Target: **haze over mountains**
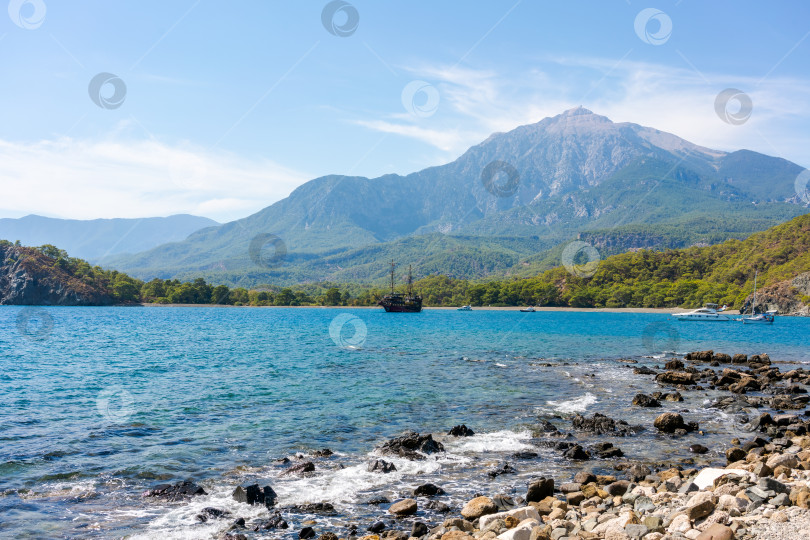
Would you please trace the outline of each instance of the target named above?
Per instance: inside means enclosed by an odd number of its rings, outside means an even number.
[[[95,263],[107,256],[144,251],[165,243],[183,240],[190,234],[203,228],[220,225],[216,221],[203,217],[188,215],[134,219],[111,219],[77,220],[50,218],[36,215],[30,215],[17,219],[0,219],[0,238],[13,242],[19,240],[22,245],[33,246],[52,244],[68,252],[71,256],[81,258]]]
[[[393,258],[402,264],[413,264],[416,275],[440,272],[463,278],[533,272],[549,265],[550,249],[581,234],[606,250],[621,251],[630,247],[672,247],[744,237],[806,212],[794,190],[794,180],[803,168],[786,160],[744,150],[729,153],[701,147],[668,133],[630,123],[615,123],[581,107],[505,133],[496,133],[449,164],[433,167],[406,176],[388,175],[373,179],[334,175],[317,178],[299,187],[288,197],[246,218],[195,232],[181,242],[169,243],[138,254],[106,258],[105,264],[144,279],[203,276],[212,281],[245,286],[313,281],[372,281],[385,275],[387,261]],[[273,234],[282,240],[287,252],[282,262],[269,268],[250,256],[250,241],[260,234]]]

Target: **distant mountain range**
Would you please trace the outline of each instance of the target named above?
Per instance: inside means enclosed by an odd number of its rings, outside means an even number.
[[[72,256],[95,262],[99,262],[106,257],[128,253],[132,254],[148,250],[169,242],[181,241],[191,233],[207,227],[214,227],[220,225],[216,221],[203,217],[188,215],[134,219],[114,219],[74,220],[50,218],[34,215],[30,215],[17,219],[0,219],[0,238],[13,242],[19,240],[23,246],[37,246],[51,244],[65,250]]]
[[[137,254],[107,258],[105,264],[144,279],[203,276],[210,281],[245,286],[316,281],[372,281],[384,278],[390,259],[413,265],[416,277],[436,272],[469,279],[491,275],[527,275],[559,263],[559,243],[579,237],[590,239],[608,254],[636,247],[680,247],[744,237],[806,212],[794,191],[794,180],[803,168],[786,160],[744,150],[729,153],[701,147],[668,133],[630,123],[615,123],[581,107],[505,133],[496,133],[449,164],[429,168],[406,176],[386,175],[375,179],[333,175],[314,179],[295,190],[289,197],[243,219],[198,231],[181,241],[167,244]],[[276,246],[257,253],[262,243]]]

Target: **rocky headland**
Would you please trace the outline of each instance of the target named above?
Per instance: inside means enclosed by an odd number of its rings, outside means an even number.
[[[68,272],[59,265],[58,260],[47,256],[37,249],[4,243],[0,245],[0,305],[93,306],[114,304],[114,300],[108,292],[102,288]]]

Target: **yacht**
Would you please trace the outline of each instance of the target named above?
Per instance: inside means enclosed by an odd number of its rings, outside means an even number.
[[[715,322],[726,322],[731,320],[728,316],[721,314],[717,304],[708,303],[703,307],[689,312],[673,314],[672,316],[679,320],[684,321]]]
[[[465,306],[458,307],[457,310],[462,311],[471,311],[472,309],[471,305],[463,305]]]
[[[756,306],[756,295],[758,271],[755,272],[754,289],[750,315],[743,315],[740,320],[745,324],[773,324],[776,310],[771,310],[764,313],[756,314],[755,308]]]
[[[534,312],[537,310],[532,306],[531,306],[524,308],[520,309],[521,312]]]

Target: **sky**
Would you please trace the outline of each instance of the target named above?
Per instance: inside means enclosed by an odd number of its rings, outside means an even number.
[[[489,136],[581,105],[616,122],[633,122],[670,132],[698,144],[721,150],[750,149],[810,166],[810,2],[673,1],[561,1],[513,0],[478,3],[455,1],[244,1],[232,4],[213,0],[117,1],[2,0],[9,10],[0,10],[0,179],[0,218],[32,214],[79,219],[163,216],[181,213],[201,215],[223,222],[247,216],[279,200],[310,179],[329,174],[375,177],[390,173],[404,174],[449,162]]]

